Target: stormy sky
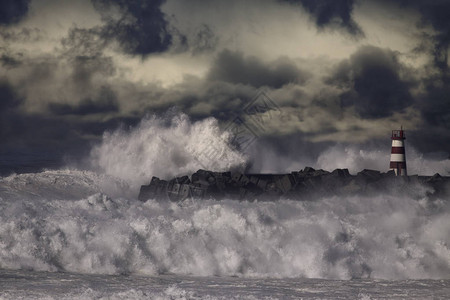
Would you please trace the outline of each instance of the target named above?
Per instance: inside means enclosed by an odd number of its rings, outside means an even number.
[[[2,0],[0,5],[0,160],[4,171],[30,166],[37,161],[40,167],[50,167],[82,159],[101,138],[103,133],[124,126],[136,126],[145,115],[163,115],[174,109],[188,115],[193,122],[213,117],[225,125],[237,117],[245,122],[253,117],[246,109],[262,92],[270,98],[276,113],[265,112],[264,128],[258,133],[257,150],[252,154],[256,162],[264,152],[266,157],[291,158],[301,155],[315,159],[330,147],[350,145],[362,148],[390,149],[390,131],[403,126],[407,131],[407,145],[424,155],[448,157],[450,146],[450,76],[448,59],[450,38],[450,0],[231,0],[227,1],[211,0]]]

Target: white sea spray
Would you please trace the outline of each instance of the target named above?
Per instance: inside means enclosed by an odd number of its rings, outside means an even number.
[[[207,276],[272,277],[277,278],[296,277],[342,279],[369,277],[391,279],[420,278],[446,278],[450,272],[450,202],[444,199],[430,200],[417,189],[419,194],[412,198],[381,194],[373,197],[333,197],[300,201],[282,200],[271,202],[224,200],[189,200],[179,203],[170,202],[165,199],[154,199],[143,203],[131,198],[108,195],[103,177],[91,172],[62,171],[48,172],[33,174],[14,175],[0,180],[0,268],[99,274],[144,274],[151,275],[167,273]],[[59,186],[78,186],[79,198],[71,192],[69,200],[62,197]],[[58,184],[54,189],[54,181],[55,177]]]

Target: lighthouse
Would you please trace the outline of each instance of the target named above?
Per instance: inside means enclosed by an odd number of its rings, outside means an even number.
[[[402,126],[400,130],[393,130],[391,140],[392,138],[392,144],[390,164],[390,169],[395,171],[396,176],[407,176],[406,158],[405,153],[405,149],[404,145],[405,135]]]

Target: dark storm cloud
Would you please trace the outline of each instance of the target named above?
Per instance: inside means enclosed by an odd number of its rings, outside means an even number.
[[[424,88],[421,94],[415,97],[416,105],[422,118],[423,122],[417,129],[408,131],[408,143],[412,144],[415,148],[424,153],[438,151],[448,151],[450,147],[450,104],[448,96],[450,93],[450,83],[448,57],[450,42],[450,1],[442,0],[433,1],[425,0],[397,0],[393,1],[377,0],[380,3],[387,3],[391,4],[395,2],[401,7],[417,10],[421,17],[421,23],[418,27],[425,26],[430,26],[436,31],[432,33],[423,34],[421,41],[422,44],[417,47],[418,51],[428,51],[433,61],[426,66],[427,72],[421,72],[421,83]],[[431,44],[431,47],[426,45]]]
[[[362,31],[356,22],[352,19],[352,13],[355,0],[281,0],[288,2],[301,4],[304,8],[314,19],[316,24],[319,28],[330,27],[339,27],[344,29],[353,35],[358,36],[364,35]]]
[[[216,48],[218,42],[218,38],[214,32],[211,27],[205,24],[201,24],[194,32],[192,37],[190,39],[186,39],[184,43],[192,49],[193,54],[212,51]]]
[[[403,2],[412,5],[417,5],[418,9],[422,14],[424,23],[429,23],[439,32],[435,37],[436,42],[434,50],[434,59],[436,66],[442,69],[448,69],[448,52],[450,41],[450,1],[428,1],[424,0],[420,1],[413,1]]]
[[[0,35],[6,46],[0,46],[0,65],[9,81],[3,80],[0,84],[0,153],[7,151],[16,152],[21,149],[36,153],[50,153],[54,162],[62,162],[65,154],[80,157],[90,150],[90,144],[98,140],[104,131],[114,129],[120,125],[134,125],[147,113],[160,115],[175,106],[190,116],[194,121],[213,116],[225,124],[237,116],[245,117],[244,107],[254,98],[260,88],[267,90],[282,111],[292,115],[285,121],[281,120],[274,125],[276,130],[264,132],[256,144],[255,161],[275,160],[280,172],[289,168],[289,164],[297,160],[299,153],[313,162],[322,151],[336,141],[345,141],[350,134],[366,136],[365,122],[377,128],[394,114],[415,105],[424,122],[422,128],[408,132],[408,141],[426,152],[450,147],[450,107],[448,99],[450,82],[443,72],[431,76],[422,71],[415,80],[407,76],[408,70],[399,60],[397,52],[370,46],[361,48],[336,67],[323,83],[317,74],[323,75],[322,71],[328,70],[329,62],[321,64],[307,58],[303,61],[286,57],[271,61],[228,50],[219,52],[218,47],[227,47],[227,28],[222,28],[221,22],[209,22],[207,18],[198,23],[194,19],[188,28],[182,28],[187,22],[177,23],[176,15],[166,15],[160,10],[164,1],[91,0],[103,19],[99,26],[79,28],[75,23],[60,44],[55,46],[55,52],[40,54],[28,53],[22,49],[32,42],[46,42],[46,29],[0,26]],[[150,65],[147,55],[164,53],[163,60],[170,60],[174,53],[191,51],[199,61],[210,58],[209,53],[218,52],[204,79],[187,74],[182,82],[165,87],[148,79],[154,76],[129,76],[138,61],[130,56],[137,56]],[[352,16],[356,0],[284,0],[302,7],[310,15],[319,29],[339,29],[336,34],[345,31],[359,38],[364,34]],[[449,25],[447,2],[407,1],[404,5],[420,8],[424,22],[432,25],[438,33],[433,39],[435,64],[442,70],[446,69]],[[410,93],[420,80],[425,91],[420,95]],[[235,14],[234,10],[230,8],[230,12],[220,11],[220,15]],[[254,165],[256,171],[264,170],[265,165]],[[27,13],[25,9],[22,14],[10,22],[16,22]],[[241,35],[245,38],[248,33],[244,25]],[[190,59],[177,57],[182,64]],[[140,65],[136,73],[144,73]],[[285,157],[284,161],[276,161],[280,157]],[[437,145],[436,140],[442,140],[441,145]],[[166,66],[171,69],[172,61]]]
[[[433,52],[434,62],[436,66],[442,69],[448,69],[448,51],[450,43],[450,1],[444,0],[437,0],[433,1],[427,0],[396,0],[392,1],[382,0],[376,0],[382,3],[388,3],[390,4],[396,2],[402,7],[413,8],[421,15],[422,25],[430,25],[438,32],[433,37],[434,43]]]
[[[2,54],[0,58],[0,62],[2,66],[8,69],[10,68],[14,68],[20,65],[21,63],[19,60],[13,57],[6,54]]]
[[[87,29],[74,27],[70,29],[68,35],[61,40],[65,55],[72,57],[80,56],[93,57],[97,57],[101,56],[105,48],[108,44],[108,41],[102,38],[101,31],[101,27],[96,27]]]
[[[11,122],[11,117],[15,112],[18,106],[22,103],[23,99],[18,96],[12,87],[6,80],[2,79],[0,82],[0,138],[4,143],[9,137],[13,135],[14,127]]]
[[[0,81],[0,112],[3,112],[8,109],[16,106],[21,103],[20,102],[20,101],[16,95],[15,95],[13,90],[6,80],[4,80],[4,79]]]
[[[49,114],[36,114],[23,112],[20,107],[26,102],[18,94],[14,87],[4,80],[0,80],[0,141],[0,174],[4,175],[13,172],[29,172],[38,171],[42,168],[58,167],[66,163],[68,159],[77,161],[87,155],[93,142],[97,141],[104,131],[112,128],[116,128],[121,124],[135,125],[140,118],[119,116],[106,118],[105,120],[97,119],[85,119],[78,117],[90,113],[105,113],[105,111],[116,111],[117,108],[112,97],[106,89],[104,93],[104,105],[89,100],[83,101],[75,107],[64,106],[60,105],[58,109],[54,108],[61,115]],[[10,164],[11,159],[14,163]]]
[[[74,28],[63,42],[62,52],[34,58],[8,47],[0,48],[0,63],[8,80],[1,80],[0,87],[0,166],[0,173],[4,174],[12,171],[21,172],[37,171],[43,167],[56,167],[64,163],[67,157],[79,159],[88,154],[92,142],[97,140],[105,130],[117,127],[120,123],[135,124],[139,118],[125,117],[119,111],[119,105],[116,92],[107,81],[117,72],[112,58],[103,55],[104,41],[93,31]],[[9,43],[25,40],[29,32],[21,30],[20,38],[4,30],[2,37]],[[8,160],[14,160],[15,164],[8,166]]]
[[[111,58],[110,57],[94,56],[76,56],[72,61],[73,70],[72,74],[72,78],[73,82],[77,86],[81,88],[88,88],[91,86],[94,76],[101,76],[105,78],[112,76],[115,72],[115,68]]]
[[[371,46],[367,46],[361,48],[348,59],[341,62],[334,72],[334,74],[325,81],[328,83],[343,88],[344,92],[340,95],[342,106],[349,106],[353,105],[360,116],[364,118],[380,118],[388,116],[395,112],[400,112],[407,107],[413,104],[414,100],[409,90],[414,86],[414,82],[410,79],[402,78],[405,68],[398,60],[396,53],[389,50],[385,50]]]
[[[244,107],[255,95],[257,91],[255,87],[240,84],[236,84],[220,81],[205,81],[198,78],[187,79],[183,82],[168,89],[163,89],[156,86],[143,86],[136,84],[129,87],[130,92],[126,94],[129,99],[139,99],[143,96],[142,101],[136,100],[140,104],[132,114],[136,116],[142,116],[148,113],[153,113],[162,114],[174,106],[191,116],[193,120],[199,120],[212,116],[222,121],[228,121],[232,118],[242,113]]]
[[[13,171],[18,172],[25,172],[36,171],[43,167],[53,165],[56,161],[43,156],[51,156],[66,143],[60,144],[61,141],[66,142],[70,130],[65,121],[59,122],[50,122],[45,118],[23,114],[20,110],[20,106],[24,101],[7,81],[1,79],[0,84],[0,138],[2,142],[0,144],[0,175],[8,174]],[[43,163],[43,159],[48,161]],[[60,160],[62,155],[60,153]],[[13,161],[12,166],[10,162]]]
[[[107,130],[118,127],[122,124],[126,124],[135,125],[139,119],[127,118],[111,118],[103,122],[99,121],[94,121],[78,120],[75,118],[64,118],[32,114],[28,115],[15,111],[9,115],[7,121],[11,129],[6,136],[7,139],[0,145],[0,174],[8,174],[12,171],[17,172],[23,172],[38,171],[43,168],[50,168],[62,166],[72,161],[76,162],[87,156],[93,143],[97,142],[103,133]],[[9,167],[1,166],[4,162],[5,157],[14,160],[14,165]],[[2,134],[2,139],[5,135],[6,134]]]
[[[2,0],[0,3],[0,25],[7,25],[15,23],[19,21],[27,14],[30,0]]]
[[[259,87],[266,86],[275,88],[279,88],[286,84],[293,83],[301,84],[305,82],[310,75],[296,67],[294,62],[287,58],[282,58],[267,64],[255,57],[245,57],[241,52],[233,52],[229,50],[223,50],[214,61],[207,77],[211,80],[216,80],[239,84],[251,85],[255,87]]]
[[[450,77],[447,75],[437,74],[439,75],[430,76],[424,79],[425,91],[418,97],[417,104],[424,122],[419,128],[410,133],[411,140],[416,148],[422,152],[447,151],[450,149],[450,103],[449,99],[450,91]]]
[[[8,46],[14,45],[16,43],[30,43],[37,42],[41,40],[45,37],[45,33],[41,30],[37,28],[30,28],[24,27],[26,28],[17,29],[17,27],[12,26],[8,27],[4,27],[0,26],[0,40],[2,41],[2,45],[0,47],[0,51],[4,51],[7,50]],[[21,54],[20,52],[15,54]]]
[[[450,103],[449,99],[450,91],[450,77],[446,77],[443,79],[431,78],[427,80],[426,87],[426,93],[424,98],[421,103],[422,113],[426,121],[432,126],[440,127],[441,126],[447,129],[450,129]]]
[[[119,107],[117,102],[117,98],[114,92],[108,87],[102,87],[99,92],[99,93],[95,99],[87,98],[82,100],[75,105],[71,105],[58,103],[50,103],[49,108],[52,113],[58,115],[85,115],[103,113],[115,113],[119,112]]]
[[[165,52],[169,47],[172,41],[172,37],[168,30],[168,24],[160,7],[164,0],[148,0],[144,1],[132,0],[92,0],[94,6],[100,13],[105,24],[101,31],[102,37],[108,40],[116,40],[120,45],[123,51],[130,54],[140,55],[144,56],[153,53]],[[117,11],[113,9],[115,7],[119,8],[120,16],[115,15]]]

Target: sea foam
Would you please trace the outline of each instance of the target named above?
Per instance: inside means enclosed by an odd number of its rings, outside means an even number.
[[[230,134],[221,130],[214,119],[192,122],[183,113],[165,117],[147,117],[135,128],[121,129],[105,134],[101,143],[93,149],[90,159],[96,171],[68,169],[16,175],[0,178],[0,268],[102,274],[182,274],[208,276],[271,277],[276,278],[297,277],[342,279],[367,277],[392,279],[415,278],[448,278],[450,270],[450,202],[448,198],[431,200],[426,196],[428,191],[419,187],[407,196],[394,196],[382,191],[376,196],[367,196],[312,198],[301,202],[287,199],[270,202],[203,199],[190,199],[176,204],[165,199],[152,199],[144,203],[136,200],[140,184],[147,183],[152,176],[168,177],[195,172],[199,168],[212,166],[202,164],[195,155],[213,140],[216,149],[224,149],[224,154],[214,167],[223,170],[244,164],[248,158],[230,147]],[[345,156],[349,152],[330,147],[315,164],[327,164],[325,159]],[[353,151],[350,165],[365,158]]]
[[[201,121],[193,122],[183,113],[174,113],[160,117],[150,116],[142,120],[137,127],[126,129],[122,128],[115,131],[105,133],[101,143],[92,149],[90,160],[95,169],[103,173],[114,176],[126,181],[138,191],[140,184],[147,184],[152,176],[157,176],[161,178],[165,178],[192,173],[202,168],[217,171],[224,171],[246,164],[247,157],[231,146],[231,137],[230,133],[221,129],[216,119],[210,118]],[[205,153],[213,154],[218,159],[205,159]]]
[[[77,199],[63,199],[59,193],[53,193],[48,173],[36,174],[33,183],[28,184],[27,194],[9,197],[10,184],[20,182],[20,177],[30,175],[15,175],[1,180],[0,223],[0,267],[10,269],[28,269],[40,271],[62,271],[99,274],[163,274],[168,273],[207,276],[273,277],[277,278],[296,277],[343,279],[354,278],[380,278],[393,279],[416,278],[447,278],[450,273],[450,201],[439,199],[432,201],[419,194],[412,198],[391,196],[383,194],[373,197],[333,197],[301,201],[281,200],[273,202],[241,202],[231,199],[222,201],[190,199],[177,204],[163,199],[150,200],[144,203],[130,198],[109,196],[105,190]],[[86,193],[103,190],[104,185],[96,174],[85,172],[83,176],[73,171],[61,171],[52,175],[62,186],[64,181],[81,187],[89,177]]]

